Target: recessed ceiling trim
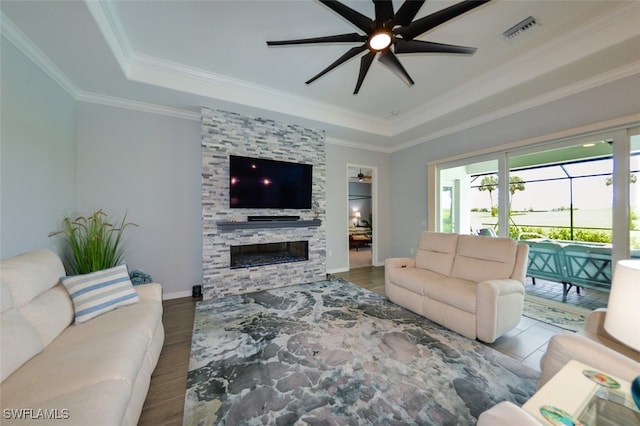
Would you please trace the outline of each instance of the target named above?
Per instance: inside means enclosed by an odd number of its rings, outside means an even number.
[[[113,107],[166,116],[193,121],[201,121],[201,113],[183,109],[173,108],[161,105],[121,98],[87,92],[81,92],[77,98],[79,102],[91,103]]]
[[[634,17],[634,5],[626,3],[605,15],[571,31],[564,36],[524,55],[500,68],[471,81],[442,97],[434,99],[427,104],[392,120],[382,120],[305,98],[197,69],[136,53],[128,44],[128,38],[115,13],[107,3],[98,8],[90,6],[106,39],[113,40],[108,44],[114,55],[127,59],[126,76],[131,80],[226,101],[269,110],[288,115],[345,127],[386,137],[392,137],[437,118],[470,104],[487,96],[514,86],[530,78],[567,63],[570,57],[582,57],[639,33]],[[567,49],[568,43],[580,39],[584,48],[579,51],[575,49],[557,55],[560,49]],[[548,54],[556,54],[560,64],[548,65],[550,61],[538,61],[542,57],[548,58]],[[506,80],[505,75],[512,76]],[[87,0],[87,4],[95,3]]]
[[[536,76],[542,75],[560,67],[631,38],[640,34],[640,28],[636,21],[637,17],[636,6],[628,2],[608,13],[581,26],[548,43],[542,45],[487,73],[460,86],[443,96],[433,99],[423,106],[404,114],[393,121],[392,135],[400,134],[424,123],[426,118],[436,119],[489,96],[520,84]],[[580,41],[581,49],[576,49],[576,41]]]
[[[110,4],[101,0],[97,1],[85,0],[85,4],[95,21],[124,75],[128,77],[129,73],[129,62],[132,52],[131,45],[122,25],[117,15]]]
[[[346,140],[327,136],[325,140],[326,144],[330,144],[345,147],[363,150],[384,153],[391,153],[395,150],[394,148],[384,147],[367,144],[356,142]]]
[[[449,135],[511,115],[529,109],[539,106],[588,90],[625,78],[640,74],[640,60],[619,68],[575,83],[546,93],[536,97],[528,99],[522,102],[492,112],[441,130],[436,132],[429,133],[422,138],[418,138],[395,147],[392,152],[398,151]]]
[[[332,124],[389,137],[391,128],[389,120],[382,120],[324,103],[313,101],[308,98],[293,95],[289,93],[231,78],[214,74],[207,71],[195,68],[149,56],[133,53],[128,65],[130,80],[235,103],[239,103],[253,107],[260,108],[316,121],[325,121]]]

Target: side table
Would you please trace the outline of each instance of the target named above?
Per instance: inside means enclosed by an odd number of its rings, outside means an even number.
[[[596,370],[588,365],[572,360],[528,400],[522,408],[534,416],[543,424],[553,424],[541,414],[540,408],[544,406],[553,406],[569,414],[586,426],[595,425],[640,425],[640,414],[631,396],[630,383],[601,371],[608,377],[620,384],[619,388],[608,388],[587,377],[583,371]]]

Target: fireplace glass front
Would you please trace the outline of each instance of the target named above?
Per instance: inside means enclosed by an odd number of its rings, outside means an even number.
[[[308,260],[308,241],[292,241],[287,242],[270,243],[230,246],[230,268],[235,269],[293,262],[304,261]]]

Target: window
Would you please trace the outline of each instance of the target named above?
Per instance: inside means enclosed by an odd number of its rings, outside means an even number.
[[[432,187],[436,208],[428,216],[436,218],[429,229],[444,232],[469,233],[526,238],[539,235],[558,240],[589,241],[613,247],[612,255],[615,260],[632,255],[640,257],[640,184],[635,183],[640,171],[640,128],[629,131],[625,129],[590,136],[539,144],[518,149],[430,165],[430,176],[436,176],[438,184]],[[616,161],[629,165],[615,168]],[[624,182],[625,189],[621,191],[619,182]],[[616,246],[616,240],[623,244]]]

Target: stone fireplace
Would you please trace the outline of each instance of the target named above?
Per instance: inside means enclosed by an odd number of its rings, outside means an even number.
[[[324,220],[325,204],[325,165],[324,132],[269,120],[245,116],[240,114],[202,108],[202,203],[203,225],[203,299],[215,298],[323,280],[326,276],[326,245]],[[309,164],[313,166],[312,198],[317,205],[317,211],[298,209],[233,209],[229,207],[229,155],[236,155]],[[248,216],[299,216],[300,220],[269,222],[248,222]],[[232,257],[254,251],[246,265],[232,265]],[[290,247],[283,247],[291,253],[287,255],[282,254],[283,242]],[[268,255],[272,255],[272,262],[262,262]]]

